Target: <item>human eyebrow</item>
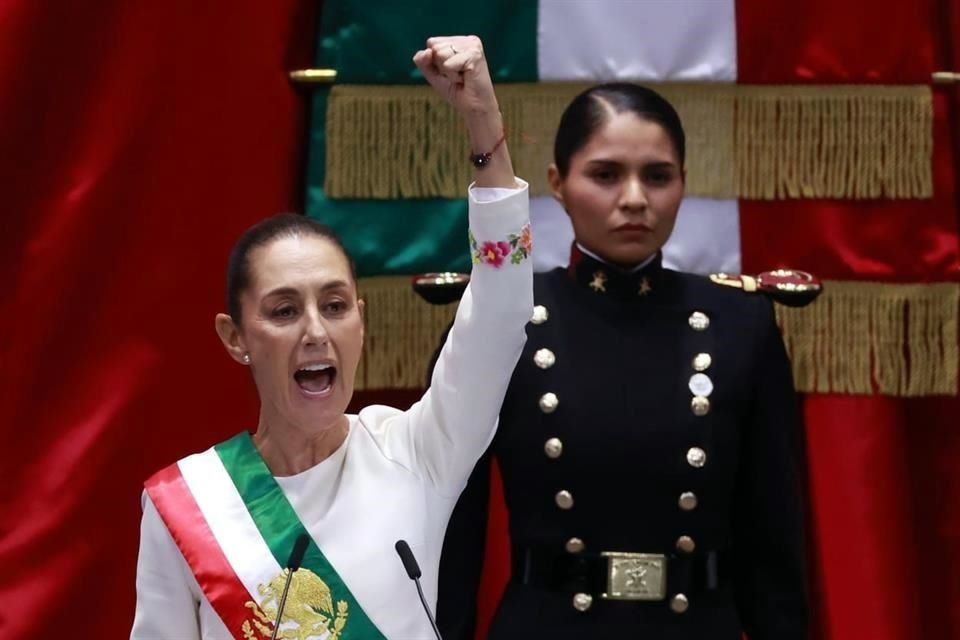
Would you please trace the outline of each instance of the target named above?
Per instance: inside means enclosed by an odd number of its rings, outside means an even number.
[[[602,159],[592,159],[587,162],[587,166],[590,168],[611,168],[618,167],[622,164],[619,162],[614,160]]]
[[[299,296],[299,291],[292,287],[279,287],[266,293],[265,298],[274,297],[279,297],[290,296],[295,297]]]
[[[334,290],[345,288],[349,289],[350,285],[347,281],[338,279],[324,284],[320,290],[325,293],[329,291]]]
[[[659,162],[653,162],[648,164],[644,166],[644,170],[649,172],[666,171],[673,171],[677,170],[677,166],[672,162],[664,161]]]
[[[297,288],[283,286],[272,290],[266,293],[264,297],[285,297],[283,296],[299,297],[300,292]],[[349,288],[349,283],[341,278],[324,283],[320,288],[320,292],[325,293],[334,290],[345,288]]]

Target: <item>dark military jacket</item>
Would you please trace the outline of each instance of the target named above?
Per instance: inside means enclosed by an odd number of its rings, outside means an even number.
[[[528,341],[511,380],[494,441],[477,468],[451,519],[441,563],[438,615],[445,639],[472,638],[477,580],[482,566],[490,456],[497,457],[509,514],[513,574],[494,619],[489,638],[604,638],[740,640],[742,630],[753,640],[786,640],[806,638],[807,608],[804,574],[799,419],[788,360],[767,298],[711,283],[708,279],[664,269],[659,258],[639,272],[624,273],[581,254],[570,268],[535,276],[535,314],[527,329]]]

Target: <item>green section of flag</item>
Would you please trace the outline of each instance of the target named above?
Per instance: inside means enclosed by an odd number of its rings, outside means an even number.
[[[323,187],[325,172],[325,126],[328,89],[317,89],[314,94],[312,120],[311,134],[306,206],[307,215],[328,225],[337,233],[356,265],[358,276],[412,274],[435,271],[469,271],[469,258],[467,240],[467,206],[465,200],[427,199],[384,200],[328,199]]]
[[[423,82],[422,77],[412,62],[413,52],[424,47],[427,37],[442,35],[477,35],[482,39],[489,66],[495,81],[528,82],[537,80],[536,36],[538,0],[486,0],[472,3],[454,2],[447,0],[418,0],[414,2],[399,2],[395,0],[333,0],[324,3],[316,58],[317,66],[336,68],[338,84],[406,84]]]
[[[215,450],[238,491],[257,528],[279,565],[285,568],[296,539],[303,534],[309,534],[253,444],[249,434],[245,432],[215,446]],[[331,590],[333,601],[334,611],[324,613],[333,618],[339,601],[347,602],[347,621],[340,636],[340,640],[385,640],[385,636],[374,626],[355,599],[347,586],[311,537],[301,566],[311,571],[321,578]]]
[[[471,5],[430,0],[411,3],[388,0],[339,0],[324,3],[316,59],[317,67],[337,69],[339,83],[368,84],[419,84],[425,82],[412,62],[413,53],[432,35],[473,34],[481,37],[495,82],[521,82],[537,80],[536,38],[537,0],[492,0]],[[324,193],[327,88],[314,90],[307,170],[306,214],[328,225],[338,234],[356,264],[359,276],[410,274],[432,271],[468,271],[466,184],[463,199],[333,200]],[[383,158],[382,162],[403,162],[397,158]]]

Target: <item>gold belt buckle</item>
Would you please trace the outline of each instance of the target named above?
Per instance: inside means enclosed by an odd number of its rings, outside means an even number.
[[[601,598],[612,600],[627,600],[650,601],[666,599],[666,557],[662,554],[654,554],[619,552],[602,552],[600,556],[608,558],[607,581],[606,592],[601,594]]]

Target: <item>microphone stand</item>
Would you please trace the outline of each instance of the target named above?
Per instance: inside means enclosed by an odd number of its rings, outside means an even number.
[[[287,563],[287,574],[284,587],[274,623],[270,640],[276,640],[277,635],[281,622],[283,612],[289,589],[294,573],[299,569],[310,541],[310,536],[306,533],[299,535],[296,540]]]
[[[277,618],[274,625],[270,640],[276,640],[281,620],[282,613],[284,609],[289,589],[292,579],[292,577],[296,569],[288,569],[288,571],[282,596],[279,604]]]

